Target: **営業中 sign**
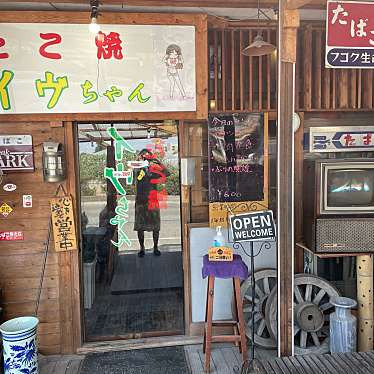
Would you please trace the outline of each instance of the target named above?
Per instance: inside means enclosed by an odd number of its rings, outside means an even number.
[[[4,171],[10,172],[21,171],[33,171],[34,169],[33,149],[32,142],[32,135],[0,135],[0,168]],[[0,77],[0,86],[1,84],[1,75]],[[1,101],[1,94],[0,96],[0,103]]]
[[[196,111],[195,36],[195,27],[184,25],[136,25],[102,24],[98,35],[91,34],[86,24],[26,23],[2,23],[0,43],[1,64],[0,69],[0,86],[2,90],[0,97],[0,113],[72,113],[113,112],[163,112]]]
[[[271,239],[276,237],[276,230],[273,218],[273,214],[272,211],[260,211],[258,212],[254,212],[235,215],[229,217],[230,224],[232,236],[234,241],[236,242],[255,241]]]
[[[77,248],[75,226],[74,220],[74,216],[73,205],[71,197],[64,196],[64,197],[53,198],[51,201],[51,205],[52,221],[55,249],[57,251],[65,251],[78,249]]]
[[[374,149],[374,127],[348,127],[311,127],[309,134],[309,151],[312,152],[324,153],[331,152],[341,152],[364,151],[369,151]]]
[[[328,1],[327,5],[326,28],[326,48],[325,63],[326,67],[335,68],[374,68],[374,2],[344,1]]]

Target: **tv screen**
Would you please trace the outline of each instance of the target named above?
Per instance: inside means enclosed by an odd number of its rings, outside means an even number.
[[[340,207],[357,207],[374,206],[373,196],[374,190],[374,168],[352,168],[332,169],[333,168],[327,170],[327,205],[329,208]]]

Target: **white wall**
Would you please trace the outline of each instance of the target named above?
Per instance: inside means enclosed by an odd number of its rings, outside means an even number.
[[[215,233],[215,229],[207,228],[192,228],[190,231],[190,256],[191,278],[192,319],[192,322],[199,322],[204,321],[205,317],[207,278],[202,279],[202,266],[203,256],[208,253],[208,248],[212,246]],[[231,301],[233,293],[232,288],[232,281],[228,279],[216,279],[215,283],[214,306],[214,310],[213,319],[232,319],[231,310]],[[261,253],[254,259],[255,269],[276,268],[276,244],[273,242],[270,249],[263,249]],[[241,255],[248,267],[250,272],[250,258],[241,250],[234,250],[234,253]],[[261,242],[254,242],[254,254],[257,254]],[[249,242],[243,244],[249,255]],[[223,233],[227,240],[227,230],[223,230]],[[232,244],[227,243],[227,245],[232,247]]]

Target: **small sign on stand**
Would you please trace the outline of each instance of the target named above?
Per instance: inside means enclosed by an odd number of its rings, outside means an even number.
[[[209,248],[208,254],[209,258],[209,261],[233,261],[233,252],[232,248],[228,247],[221,246],[219,247],[213,247]]]
[[[242,242],[250,242],[250,247],[251,273],[251,288],[252,294],[251,298],[252,302],[251,307],[251,322],[252,326],[251,333],[251,353],[252,365],[253,367],[255,334],[255,302],[256,288],[254,271],[254,254],[253,241],[263,241],[277,238],[276,237],[276,229],[273,217],[273,212],[269,210],[264,211],[252,212],[229,216],[230,229],[234,242],[234,248],[237,248],[237,245],[241,246],[244,252],[247,253],[244,249]],[[260,254],[261,249],[259,251]]]

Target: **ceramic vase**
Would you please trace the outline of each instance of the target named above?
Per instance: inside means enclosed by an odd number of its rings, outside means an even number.
[[[36,336],[39,320],[34,317],[20,317],[8,321],[0,325],[0,331],[2,335],[3,344],[4,366],[4,370],[5,374],[38,374],[37,347]]]
[[[335,297],[330,299],[331,304],[335,305],[335,312],[330,315],[330,349],[331,353],[350,352],[355,352],[357,349],[357,318],[351,314],[351,308],[355,307],[357,303],[352,299],[344,297]]]

